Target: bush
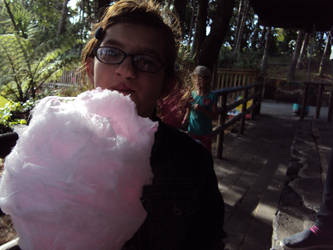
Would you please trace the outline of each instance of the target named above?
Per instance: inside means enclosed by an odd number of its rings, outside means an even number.
[[[3,106],[5,107],[0,108],[0,133],[4,133],[12,131],[14,126],[19,125],[27,124],[29,118],[30,112],[33,108],[35,104],[35,101],[31,100],[29,100],[24,103],[18,102],[8,102]]]

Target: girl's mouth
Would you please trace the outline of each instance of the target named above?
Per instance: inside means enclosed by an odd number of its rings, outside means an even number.
[[[133,94],[135,92],[132,90],[129,89],[125,90],[119,90],[117,91],[126,96],[129,95]]]

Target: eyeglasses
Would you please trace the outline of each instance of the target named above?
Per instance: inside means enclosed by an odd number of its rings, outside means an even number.
[[[121,64],[126,58],[126,57],[130,56],[131,58],[132,65],[138,70],[143,72],[156,73],[161,70],[164,66],[164,64],[157,58],[153,56],[144,54],[128,54],[120,49],[114,47],[106,46],[101,46],[96,49],[95,54],[95,55],[99,61],[105,64]]]

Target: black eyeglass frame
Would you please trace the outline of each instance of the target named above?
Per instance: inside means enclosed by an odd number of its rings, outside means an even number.
[[[110,46],[98,46],[94,48],[93,54],[98,60],[99,61],[104,64],[115,65],[120,65],[127,57],[131,57],[131,62],[134,68],[142,72],[153,73],[151,74],[157,73],[163,69],[164,67],[165,69],[165,64],[158,59],[159,58],[154,58],[151,56],[143,54],[130,54],[116,47]],[[123,55],[122,59],[118,62],[112,63],[101,60],[98,55],[98,50],[101,48],[110,48],[114,49],[118,51]],[[135,63],[135,57],[137,56],[148,56],[154,59],[154,61],[158,62],[159,63],[159,67],[156,68],[158,69],[151,71],[143,70],[137,67]]]

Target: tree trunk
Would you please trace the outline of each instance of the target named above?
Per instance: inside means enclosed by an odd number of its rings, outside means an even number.
[[[198,54],[202,44],[206,36],[207,12],[208,14],[208,0],[199,0],[199,5],[196,23],[194,40],[193,47],[193,54],[196,56]]]
[[[229,28],[229,22],[231,18],[233,11],[234,4],[235,0],[218,0],[216,7],[216,14],[212,20],[211,30],[209,34],[204,41],[200,49],[195,61],[200,65],[204,65],[212,69],[214,64],[217,62],[218,57],[220,48],[224,40],[226,34]]]
[[[68,6],[67,6],[70,0],[64,0],[63,3],[62,10],[61,19],[59,23],[57,32],[57,36],[61,35],[65,32],[66,22],[67,18]]]
[[[265,48],[266,38],[266,34],[268,27],[264,26],[261,33],[262,33],[259,41],[259,45],[258,49],[262,50],[263,49]]]
[[[110,4],[111,0],[98,0],[97,3],[96,16],[98,20],[102,17],[106,9]]]
[[[304,68],[306,63],[305,61],[306,57],[306,53],[308,45],[309,39],[309,33],[305,33],[305,35],[303,41],[302,46],[299,57],[297,61],[296,69],[302,69]]]
[[[183,24],[185,21],[185,16],[186,10],[187,0],[174,0],[174,7],[177,14],[181,23]]]
[[[323,70],[328,61],[330,53],[331,45],[331,43],[332,37],[330,32],[328,32],[327,37],[326,45],[322,56],[319,68],[319,76],[322,76],[323,74]]]
[[[324,48],[323,44],[325,43],[324,34],[324,32],[319,32],[318,35],[317,42],[314,44],[318,45],[316,47],[316,51],[318,54],[322,54],[324,51],[323,46]]]
[[[290,82],[295,80],[295,76],[296,66],[297,60],[300,54],[301,46],[303,39],[304,35],[304,31],[300,30],[299,29],[295,49],[293,55],[292,60],[290,64],[288,74],[287,81]]]
[[[242,18],[242,11],[244,3],[245,0],[239,0],[239,4],[237,14],[236,29],[235,33],[234,44],[235,44],[238,38],[239,29]]]
[[[6,9],[11,21],[14,28],[18,35],[19,35],[24,38],[28,38],[27,34],[24,33],[26,32],[22,29],[21,25],[16,23],[15,20],[14,16],[11,10],[8,2],[6,1],[8,0],[4,0],[4,2]]]
[[[91,19],[92,17],[92,11],[91,11],[92,9],[90,5],[90,4],[89,0],[83,0],[81,4],[83,6],[81,6],[84,11],[86,11],[88,18]]]
[[[237,30],[234,47],[234,56],[238,56],[240,52],[240,49],[242,41],[243,36],[243,32],[248,11],[249,7],[249,1],[247,0],[241,0],[240,3],[240,8],[239,12],[240,18]]]
[[[253,50],[257,50],[258,48],[259,32],[260,28],[259,21],[259,19],[256,24],[255,31],[254,29],[253,35],[251,41],[251,49]]]
[[[192,10],[191,21],[190,26],[188,32],[188,48],[190,52],[190,47],[192,42],[193,34],[193,30],[195,23],[197,12],[197,8],[194,0],[192,0],[191,3],[191,12]],[[192,54],[194,51],[195,50],[192,50]],[[193,57],[193,54],[192,55]]]
[[[265,75],[267,67],[267,62],[269,46],[270,41],[271,27],[267,27],[267,29],[265,35],[265,43],[263,56],[261,61],[260,70],[263,75]]]

